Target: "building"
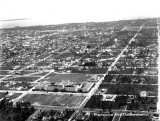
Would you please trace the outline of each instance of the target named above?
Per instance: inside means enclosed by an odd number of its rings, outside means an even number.
[[[89,82],[97,82],[98,80],[97,79],[97,75],[90,75],[89,74],[90,78],[86,80]]]
[[[116,95],[109,95],[103,94],[102,97],[103,95],[102,101],[115,101],[116,97]]]
[[[73,92],[77,92],[82,86],[82,84],[73,84],[65,86],[65,90],[68,91]]]
[[[93,82],[88,82],[83,86],[82,91],[84,92],[88,92],[94,84]]]
[[[34,88],[37,90],[41,90],[43,88],[41,87],[43,86],[39,85]]]
[[[51,85],[47,85],[43,88],[47,91],[53,91],[56,87]]]

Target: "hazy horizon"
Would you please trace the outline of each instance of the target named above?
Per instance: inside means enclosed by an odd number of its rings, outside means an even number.
[[[158,0],[1,0],[0,3],[0,28],[5,28],[17,26],[25,26],[40,25],[44,25],[70,23],[94,22],[102,22],[113,21],[130,19],[143,18],[151,18],[160,17],[160,6],[159,8],[160,1]]]
[[[126,19],[128,18],[114,20],[98,21],[83,21],[71,22],[59,23],[55,24],[51,23],[43,23],[37,22],[31,19],[21,19],[23,20],[19,19],[15,19],[17,20],[12,19],[6,20],[1,20],[0,22],[1,24],[0,29],[7,28],[13,28],[18,26],[19,27],[32,26],[47,25],[56,25],[63,24],[76,23],[80,23],[95,22],[109,22],[123,20],[132,20],[137,19],[152,18],[158,18],[156,17],[133,17],[135,18],[130,18]]]

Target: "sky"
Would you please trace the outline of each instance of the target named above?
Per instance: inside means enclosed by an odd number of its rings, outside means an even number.
[[[50,24],[59,24],[63,23],[82,22],[93,22],[112,21],[124,19],[142,18],[145,17],[160,17],[160,9],[159,4],[160,6],[160,0],[0,0],[0,28],[6,27],[31,25]],[[19,19],[17,20],[12,21],[8,21],[6,20],[11,20],[14,19]]]

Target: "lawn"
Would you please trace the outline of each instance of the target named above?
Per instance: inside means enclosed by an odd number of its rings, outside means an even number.
[[[84,69],[80,70],[76,67],[72,67],[68,68],[69,71],[70,69],[72,73],[79,73],[92,74],[105,74],[107,72],[108,68],[98,68]],[[81,67],[82,67],[82,66],[81,65]]]
[[[29,94],[25,95],[22,99],[19,100],[28,101],[32,104],[40,104],[46,99],[52,95],[37,94]]]
[[[20,77],[7,79],[3,80],[5,81],[12,81],[25,82],[32,82],[38,79],[39,78],[41,77],[36,77],[26,76],[24,77]]]
[[[81,103],[82,103],[85,98],[85,96],[81,96],[65,95],[60,95],[44,94],[28,94],[24,96],[21,100],[26,101],[32,102],[30,103],[34,105],[40,104],[38,105],[43,105],[58,106],[62,106],[75,107],[79,107]]]
[[[57,74],[53,72],[51,73],[45,77],[53,77],[57,75]]]
[[[47,74],[49,72],[40,72],[36,74],[32,74],[32,76],[43,76]]]
[[[43,103],[44,105],[48,105],[48,104],[52,106],[60,106],[75,107],[79,107],[81,103],[82,103],[85,98],[84,96],[80,96],[66,95],[62,95],[64,96],[59,96],[55,98],[55,97],[50,99],[50,103]]]
[[[57,82],[61,82],[63,80],[64,81],[68,81],[69,80],[71,82],[79,82],[80,83],[85,81],[90,77],[85,75],[87,74],[57,74],[57,75],[50,79],[48,80],[51,82],[55,82],[53,83]]]

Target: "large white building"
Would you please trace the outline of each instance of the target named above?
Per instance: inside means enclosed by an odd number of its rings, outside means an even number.
[[[93,82],[87,82],[82,89],[83,92],[88,92],[94,84]]]
[[[65,90],[67,91],[76,92],[82,87],[82,84],[73,84],[65,86]]]

